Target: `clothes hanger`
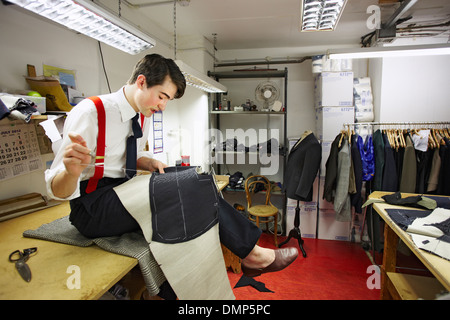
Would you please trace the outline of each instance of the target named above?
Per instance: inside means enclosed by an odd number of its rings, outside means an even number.
[[[441,145],[445,146],[445,141],[443,137],[440,132],[440,130],[436,130],[436,136],[439,141],[439,145]]]
[[[398,132],[400,139],[401,146],[404,148],[406,147],[406,143],[403,131],[404,130],[398,129]]]
[[[447,139],[450,139],[450,129],[449,128],[445,128],[444,131],[447,137]]]
[[[436,129],[433,129],[433,136],[435,143],[436,146],[439,150],[440,146],[440,142],[441,140],[439,134],[438,134]]]
[[[385,129],[385,133],[387,138],[388,138],[388,141],[392,149],[393,144],[390,131],[387,129]]]
[[[430,133],[429,138],[430,136],[431,143],[433,147],[434,148],[432,149],[437,148],[439,147],[436,141],[435,135],[434,133],[434,129],[430,129]]]
[[[352,137],[351,132],[350,125],[347,130],[348,140],[349,145],[351,145],[351,135]]]
[[[431,131],[428,137],[428,148],[432,149],[436,148],[435,147],[432,140]]]
[[[339,141],[338,148],[339,148],[341,147],[342,141],[346,133],[346,132],[345,130],[341,130],[340,134],[341,134],[340,140]]]
[[[444,130],[443,128],[444,134],[447,138],[448,139],[450,139],[450,133],[448,128],[444,128]]]
[[[396,136],[397,148],[397,152],[399,148],[402,147],[401,138],[399,134],[399,133],[398,129],[395,129],[394,132],[395,138]]]
[[[390,129],[390,132],[392,141],[392,145],[391,147],[397,150],[396,151],[398,150],[398,144],[397,139],[396,137],[393,129]]]

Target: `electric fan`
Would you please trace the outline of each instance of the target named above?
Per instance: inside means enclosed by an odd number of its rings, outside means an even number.
[[[269,106],[275,101],[279,98],[279,90],[277,86],[274,82],[268,81],[264,81],[266,82],[262,82],[256,87],[255,92],[255,97],[258,101],[263,102],[263,106],[262,111],[269,111]]]

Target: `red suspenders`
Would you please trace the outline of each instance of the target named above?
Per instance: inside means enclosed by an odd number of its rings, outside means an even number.
[[[105,146],[106,121],[105,110],[102,102],[100,98],[96,96],[87,98],[93,101],[97,110],[98,118],[98,125],[97,148],[95,162],[95,169],[93,177],[89,178],[88,184],[86,188],[86,193],[90,193],[96,190],[98,182],[103,176],[104,170]],[[141,127],[143,130],[143,127],[145,116],[142,114],[140,114],[141,122]]]
[[[103,177],[104,169],[105,143],[106,120],[105,111],[102,101],[99,97],[90,97],[89,99],[93,101],[96,107],[98,116],[98,125],[97,148],[95,162],[95,169],[94,176],[90,178],[90,179],[86,188],[86,193],[90,193],[96,190],[97,184],[99,180]]]

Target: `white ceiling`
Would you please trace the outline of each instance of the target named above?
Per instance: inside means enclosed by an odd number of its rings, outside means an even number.
[[[214,33],[218,34],[216,48],[220,50],[235,49],[258,48],[325,46],[350,45],[358,46],[362,36],[372,31],[367,27],[366,22],[371,15],[366,12],[369,5],[378,4],[378,0],[348,0],[346,6],[336,30],[332,32],[311,32],[307,33],[299,31],[300,11],[300,0],[190,0],[190,4],[186,6],[177,5],[176,12],[176,24],[177,38],[196,36],[203,36],[212,41]],[[450,21],[450,0],[419,0],[407,14],[412,14],[414,20],[410,20],[407,24],[416,21],[430,21],[445,20]],[[143,15],[169,34],[173,34],[174,26],[174,8],[173,3],[169,3],[135,9]],[[127,0],[133,4],[146,4],[154,2],[161,2],[161,0]],[[382,6],[383,17],[388,13],[395,11],[395,5]],[[448,42],[448,26],[447,33],[440,36],[440,42]],[[122,2],[121,6],[127,6]]]

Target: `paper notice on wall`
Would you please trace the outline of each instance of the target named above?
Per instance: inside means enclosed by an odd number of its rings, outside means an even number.
[[[162,153],[164,148],[163,145],[163,122],[162,111],[154,113],[153,118],[153,154]]]
[[[64,117],[62,116],[55,116],[49,115],[47,120],[43,121],[39,123],[44,129],[46,134],[50,140],[54,143],[61,139],[62,139],[62,134],[64,123]]]
[[[12,178],[35,171],[44,169],[40,153],[39,145],[35,128],[33,125],[21,124],[17,124],[13,125],[0,125],[0,181]]]

